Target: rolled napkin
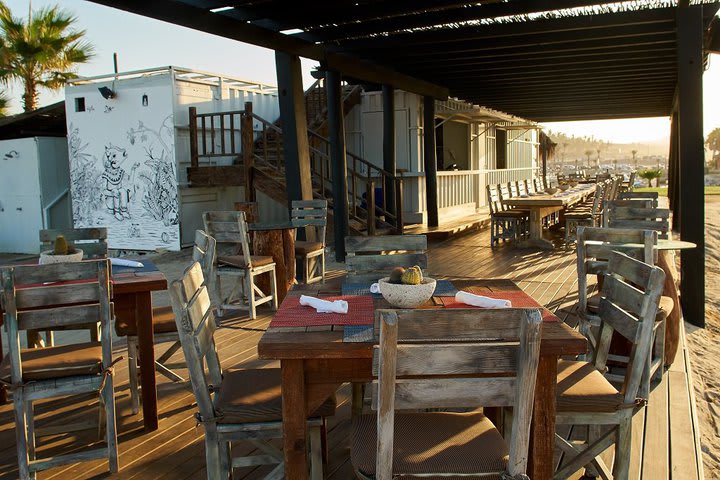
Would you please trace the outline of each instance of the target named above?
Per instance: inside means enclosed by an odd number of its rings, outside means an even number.
[[[462,291],[458,291],[455,295],[455,300],[458,302],[477,307],[486,308],[511,308],[512,304],[510,300],[499,299],[491,298]]]
[[[379,283],[372,283],[369,289],[372,294],[378,294],[382,293],[380,291]]]
[[[314,307],[318,313],[330,313],[347,314],[348,310],[348,302],[344,300],[339,300],[329,301],[310,296],[301,295],[299,302],[300,305]]]
[[[111,258],[111,263],[112,265],[129,267],[140,268],[141,268],[145,266],[140,262],[125,259],[115,258]]]

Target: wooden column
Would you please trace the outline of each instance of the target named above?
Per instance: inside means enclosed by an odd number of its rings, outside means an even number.
[[[190,145],[191,167],[198,167],[199,164],[198,159],[198,144],[197,121],[197,107],[189,107],[189,121],[190,141]]]
[[[436,149],[435,126],[435,101],[434,97],[424,96],[423,123],[423,132],[424,138],[423,153],[425,176],[426,198],[426,209],[428,217],[428,226],[433,227],[439,225],[439,220],[437,190],[437,168]]]
[[[300,60],[298,56],[276,51],[275,56],[279,95],[279,102],[282,124],[285,172],[288,203],[288,208],[293,200],[309,200],[313,198],[312,191],[308,136],[304,93],[302,81]]]
[[[685,320],[704,328],[705,296],[704,186],[703,107],[702,81],[703,65],[703,27],[702,6],[685,6],[677,8],[677,51],[678,73],[678,142],[680,185],[678,194],[681,239],[695,243],[698,248],[681,251],[681,302]]]
[[[671,119],[671,124],[669,144],[668,167],[668,190],[669,206],[673,214],[673,219],[672,230],[679,233],[680,227],[679,204],[678,193],[680,182],[680,173],[678,165],[678,118],[677,111],[674,109]]]
[[[394,96],[395,90],[393,86],[389,85],[382,85],[382,92],[383,114],[383,169],[394,175],[396,174],[396,154],[395,131],[395,105]],[[395,212],[394,205],[395,201],[394,186],[392,179],[387,179],[384,186],[383,207],[393,214]]]
[[[348,199],[347,166],[341,76],[338,71],[327,71],[325,81],[327,100],[328,122],[332,176],[333,212],[335,252],[336,260],[340,262],[345,262],[345,246],[344,239],[348,234]]]
[[[245,179],[244,185],[246,202],[255,202],[254,172],[254,151],[253,112],[252,102],[246,102],[244,112],[242,116],[241,135],[243,164]],[[230,135],[235,135],[232,131]]]

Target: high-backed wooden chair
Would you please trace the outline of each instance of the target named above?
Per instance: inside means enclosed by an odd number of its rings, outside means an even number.
[[[15,418],[16,446],[18,454],[19,478],[24,480],[36,479],[36,472],[60,465],[105,458],[109,460],[110,472],[118,472],[118,461],[114,394],[111,322],[113,318],[113,305],[110,301],[110,266],[107,260],[34,266],[2,267],[0,274],[9,352],[0,365],[0,378],[12,390]],[[36,458],[33,402],[50,398],[91,393],[99,393],[104,411],[106,445],[48,458]],[[47,329],[59,326],[85,325],[97,321],[101,324],[101,341],[31,349],[20,349],[20,331],[30,329]]]
[[[605,187],[605,183],[598,183],[592,202],[589,207],[586,205],[581,205],[575,208],[570,209],[564,214],[565,224],[565,243],[569,243],[576,238],[577,227],[581,225],[593,227],[601,225],[602,205],[602,201]]]
[[[303,261],[305,280],[306,284],[325,280],[325,258],[327,215],[327,200],[297,200],[292,202],[290,215],[293,226],[300,228],[312,229],[313,237],[305,241],[295,241],[295,257]],[[313,264],[311,259],[317,259]]]
[[[67,229],[44,229],[39,231],[40,249],[41,252],[53,249],[55,240],[58,235],[63,235],[66,240],[73,243],[76,247],[83,250],[83,259],[103,259],[107,258],[108,247],[107,244],[107,229],[103,227]],[[40,346],[52,346],[54,343],[54,330],[45,330],[46,341],[45,345],[42,344],[36,331],[27,331],[28,345]],[[90,325],[76,325],[71,328],[75,329],[88,330],[91,341],[99,341],[99,323],[94,323]],[[69,328],[58,328],[58,330],[65,330]]]
[[[662,269],[644,263],[614,251],[610,257],[607,274],[603,287],[599,313],[602,320],[598,345],[592,362],[560,360],[558,366],[557,403],[557,425],[591,425],[590,432],[594,432],[584,448],[556,434],[556,444],[569,459],[562,462],[554,478],[565,479],[581,468],[588,465],[601,472],[604,478],[610,478],[608,468],[598,456],[608,447],[615,443],[615,459],[612,471],[612,479],[627,479],[632,447],[632,416],[644,399],[637,398],[652,340],[656,315],[665,275]],[[614,333],[620,334],[632,343],[632,348],[621,388],[617,388],[602,375],[606,367],[611,340]],[[612,427],[601,435],[595,426]]]
[[[256,307],[269,302],[274,310],[278,308],[276,283],[275,262],[271,256],[257,256],[251,255],[249,234],[244,212],[236,211],[212,211],[203,213],[203,219],[206,233],[215,238],[218,244],[231,244],[240,250],[239,255],[232,252],[228,254],[218,253],[214,268],[214,284],[218,302],[217,308],[220,315],[226,310],[248,309],[250,319],[256,318]],[[255,282],[256,276],[268,273],[271,277],[271,292],[267,294],[258,288]],[[228,295],[224,295],[222,289],[222,277],[231,278],[234,283]],[[247,306],[244,302],[247,295]]]
[[[383,277],[388,276],[393,268],[398,266],[407,267],[417,265],[423,269],[427,268],[428,263],[427,252],[427,239],[425,235],[387,235],[383,236],[349,236],[345,238],[347,278],[349,282],[363,283],[369,281],[374,282]]]
[[[283,478],[284,468],[282,452],[267,441],[282,438],[282,414],[281,373],[279,368],[222,370],[213,336],[217,327],[200,264],[196,262],[186,269],[182,277],[171,284],[170,295],[179,334],[198,408],[197,420],[205,428],[205,449],[208,480],[232,479],[232,468],[260,465],[279,464],[264,478],[271,479]],[[310,479],[315,480],[322,479],[321,429],[324,417],[334,415],[336,404],[335,398],[331,397],[316,411],[308,422],[310,437],[310,450],[312,455]],[[238,441],[247,441],[262,451],[264,455],[236,458],[231,456],[231,444]]]
[[[108,247],[107,244],[107,229],[104,227],[94,227],[90,228],[66,229],[44,229],[39,231],[39,237],[41,244],[41,251],[53,249],[55,240],[58,235],[63,235],[66,240],[75,244],[76,247],[83,250],[83,259],[102,259],[107,258]]]
[[[648,206],[651,208],[658,208],[658,201],[659,197],[658,192],[646,192],[628,191],[618,193],[618,200],[648,200],[652,203]]]
[[[175,382],[182,382],[186,380],[180,376],[166,365],[168,361],[181,347],[175,323],[175,317],[171,305],[153,307],[153,320],[154,344],[174,342],[162,355],[155,360],[155,367],[158,372]],[[139,358],[138,351],[138,341],[136,325],[118,321],[116,321],[116,333],[120,336],[127,336],[128,350],[129,382],[131,395],[132,413],[138,414],[140,401],[138,375]],[[212,270],[216,252],[216,240],[201,230],[196,230],[192,258],[194,262],[199,262],[203,271],[204,278],[211,278]]]
[[[669,221],[670,213],[670,209],[654,208],[640,208],[633,206],[625,206],[612,202],[606,202],[605,207],[604,215],[607,219],[607,226],[611,228],[630,228],[654,230],[658,232],[659,238],[666,239],[669,237],[670,225]]]
[[[540,343],[541,313],[536,309],[506,309],[498,310],[462,309],[450,311],[442,310],[380,310],[376,319],[379,342],[374,351],[372,405],[377,414],[360,415],[354,419],[351,437],[351,460],[358,477],[380,480],[426,477],[510,478],[520,480],[526,473],[530,425]],[[462,413],[440,411],[420,413],[409,412],[430,408],[476,408],[480,406],[511,406],[514,411],[511,429],[511,441],[507,442],[489,419],[476,410]]]
[[[491,246],[493,246],[502,239],[513,240],[517,240],[523,237],[527,231],[527,227],[529,219],[528,212],[523,210],[509,209],[503,204],[496,185],[488,185],[486,187],[488,207],[490,211],[491,219]]]

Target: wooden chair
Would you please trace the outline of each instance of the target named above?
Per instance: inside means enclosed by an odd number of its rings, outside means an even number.
[[[493,246],[501,240],[517,240],[523,237],[527,231],[527,225],[529,221],[529,216],[527,211],[521,210],[509,209],[503,204],[496,185],[487,185],[486,189],[488,206],[490,211],[491,219],[491,246]]]
[[[587,275],[597,275],[601,286],[601,280],[608,272],[608,263],[613,251],[620,248],[609,246],[629,243],[643,246],[638,248],[623,248],[622,251],[629,256],[650,265],[654,265],[657,260],[657,251],[653,248],[657,242],[657,233],[650,230],[595,228],[579,227],[577,248],[578,292],[578,316],[580,324],[580,330],[588,339],[591,352],[596,351],[598,339],[595,333],[600,327],[601,319],[598,312],[601,298],[600,292],[590,296],[587,284]],[[654,332],[654,346],[652,354],[648,358],[646,373],[642,387],[642,393],[649,392],[650,379],[659,379],[662,374],[665,345],[665,320],[674,307],[673,298],[661,296],[659,307],[657,311]],[[611,355],[610,360],[627,364],[628,358]],[[607,378],[615,378],[612,374]]]
[[[175,382],[184,382],[185,380],[166,365],[168,361],[181,347],[179,337],[175,323],[175,317],[171,305],[153,308],[152,315],[154,344],[174,342],[162,355],[155,360],[155,370]],[[138,340],[136,326],[119,321],[115,321],[117,336],[127,336],[128,352],[129,379],[132,414],[138,414],[140,401],[138,375],[139,358],[138,351]],[[204,278],[211,278],[212,270],[216,252],[216,240],[201,230],[196,230],[192,258],[194,262],[199,262],[203,271]]]
[[[540,343],[541,313],[536,309],[508,309],[496,310],[462,309],[442,310],[380,310],[376,318],[376,335],[379,329],[379,343],[374,349],[372,405],[377,414],[365,414],[354,419],[351,437],[351,459],[355,472],[362,478],[385,480],[394,478],[445,477],[527,479],[526,472],[530,426]],[[461,413],[442,411],[411,413],[406,410],[437,408],[475,408],[482,406],[512,406],[514,411],[509,442],[505,440],[490,420],[477,410]]]
[[[398,266],[407,267],[417,265],[423,269],[427,268],[428,263],[427,252],[427,239],[425,235],[387,235],[383,236],[349,236],[345,238],[347,278],[349,282],[363,283],[368,281],[374,282],[383,277],[388,276],[393,268]]]
[[[284,478],[283,453],[267,441],[282,438],[281,372],[279,368],[222,370],[214,341],[214,333],[217,327],[200,264],[196,262],[186,269],[182,277],[171,284],[170,291],[171,301],[181,342],[198,408],[197,420],[205,428],[205,449],[208,480],[232,479],[232,468],[260,465],[279,464],[264,478],[271,479]],[[334,414],[336,405],[335,397],[331,397],[317,410],[308,422],[310,437],[310,449],[312,457],[310,478],[314,480],[322,479],[321,429],[325,417]],[[239,458],[231,458],[231,443],[242,440],[247,441],[262,451],[262,455]]]
[[[613,252],[609,260],[608,271],[603,287],[600,308],[600,316],[602,320],[599,342],[592,362],[560,360],[558,365],[557,404],[557,425],[590,425],[587,446],[584,448],[556,434],[556,444],[570,460],[562,462],[554,478],[565,479],[584,466],[591,465],[591,474],[593,469],[599,471],[604,478],[627,479],[631,454],[632,416],[645,399],[638,399],[638,393],[651,345],[657,311],[665,275],[662,269],[644,263],[618,252]],[[607,362],[611,339],[615,332],[628,339],[633,345],[621,388],[617,389],[603,375]],[[612,471],[612,476],[598,455],[615,443],[615,459]],[[599,426],[609,429],[600,435]]]
[[[657,192],[646,192],[628,191],[618,193],[618,200],[648,200],[652,203],[648,206],[651,208],[657,208],[659,196]]]
[[[634,184],[637,172],[637,171],[633,170],[630,174],[627,182],[621,182],[620,187],[620,193],[627,192],[632,192],[634,188]]]
[[[534,185],[535,183],[535,188],[536,192],[541,193],[543,193],[547,188],[545,185],[545,177],[540,177],[538,176],[533,179]]]
[[[576,238],[577,227],[582,225],[591,227],[600,226],[601,222],[602,208],[602,202],[605,185],[601,183],[597,185],[590,208],[585,205],[581,205],[576,208],[571,208],[564,214],[565,224],[565,243],[568,244]]]
[[[83,260],[94,259],[103,259],[107,258],[108,247],[107,244],[107,229],[104,227],[96,228],[64,229],[44,229],[39,231],[40,249],[41,252],[53,249],[55,240],[58,235],[63,235],[66,240],[73,243],[76,247],[83,250]],[[38,346],[50,346],[54,345],[54,330],[49,330],[45,332],[46,341],[43,345],[36,331],[27,331],[28,345]],[[90,341],[99,341],[100,336],[99,327],[99,322],[88,325],[76,325],[71,328],[75,329],[88,330],[90,337]],[[58,330],[66,330],[69,328],[58,328]]]
[[[327,200],[297,200],[292,202],[290,215],[293,226],[300,228],[313,229],[314,238],[310,238],[306,241],[295,241],[295,256],[303,262],[305,279],[306,284],[325,280],[325,257],[327,217]],[[320,259],[315,261],[311,268],[311,259]],[[313,275],[318,270],[319,274]]]
[[[38,471],[61,465],[96,459],[108,458],[110,472],[118,473],[118,461],[114,394],[111,323],[113,318],[113,305],[110,301],[110,266],[107,260],[92,261],[35,266],[6,267],[0,270],[9,352],[0,366],[0,379],[12,390],[18,458],[19,477],[23,480],[35,479]],[[98,392],[105,419],[105,434],[106,446],[44,458],[36,457],[33,402],[45,399]],[[31,349],[20,349],[20,331],[30,329],[42,329],[64,326],[84,325],[97,321],[101,323],[101,341]]]
[[[63,235],[66,240],[74,243],[76,247],[83,250],[83,259],[102,259],[107,258],[108,247],[107,244],[107,228],[103,227],[95,228],[63,229],[48,229],[40,230],[39,234],[41,245],[41,251],[49,250],[54,248],[54,241],[58,235]]]
[[[251,255],[249,235],[244,212],[236,211],[213,211],[202,214],[206,233],[215,238],[218,243],[232,244],[236,247],[240,247],[240,254],[229,254],[225,255],[218,253],[216,262],[213,268],[215,289],[218,300],[218,314],[222,316],[225,310],[248,309],[250,319],[256,318],[256,307],[265,303],[270,303],[274,311],[278,308],[275,266],[274,259],[270,256],[257,256]],[[265,273],[269,274],[271,278],[270,284],[271,292],[267,294],[258,288],[255,282],[255,277]],[[222,290],[222,277],[230,277],[235,282],[228,295],[224,296]],[[247,307],[243,301],[247,295]]]
[[[609,228],[628,228],[654,230],[658,232],[659,238],[665,239],[669,238],[670,226],[669,220],[670,214],[670,209],[652,208],[646,208],[631,206],[625,206],[611,201],[605,203],[604,216],[606,219],[606,223]]]

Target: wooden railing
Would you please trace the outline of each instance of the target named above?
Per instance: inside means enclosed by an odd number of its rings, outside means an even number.
[[[246,103],[245,110],[197,114],[195,107],[190,107],[190,134],[191,170],[200,167],[215,167],[214,159],[231,156],[234,169],[227,167],[216,167],[219,171],[218,176],[238,175],[244,170],[245,185],[249,192],[253,191],[253,167],[257,165],[268,169],[278,176],[284,176],[284,159],[282,129],[277,122],[271,122],[253,113],[251,103]],[[366,226],[368,234],[374,234],[377,224],[388,227],[398,233],[403,232],[403,220],[402,179],[347,151],[347,168],[349,217]],[[308,130],[311,171],[314,192],[319,198],[332,199],[332,182],[329,140],[313,130]]]
[[[446,208],[474,204],[478,208],[486,205],[485,190],[485,185],[503,183],[531,178],[541,174],[541,167],[520,167],[520,168],[447,171],[438,171],[437,186],[438,208]]]

